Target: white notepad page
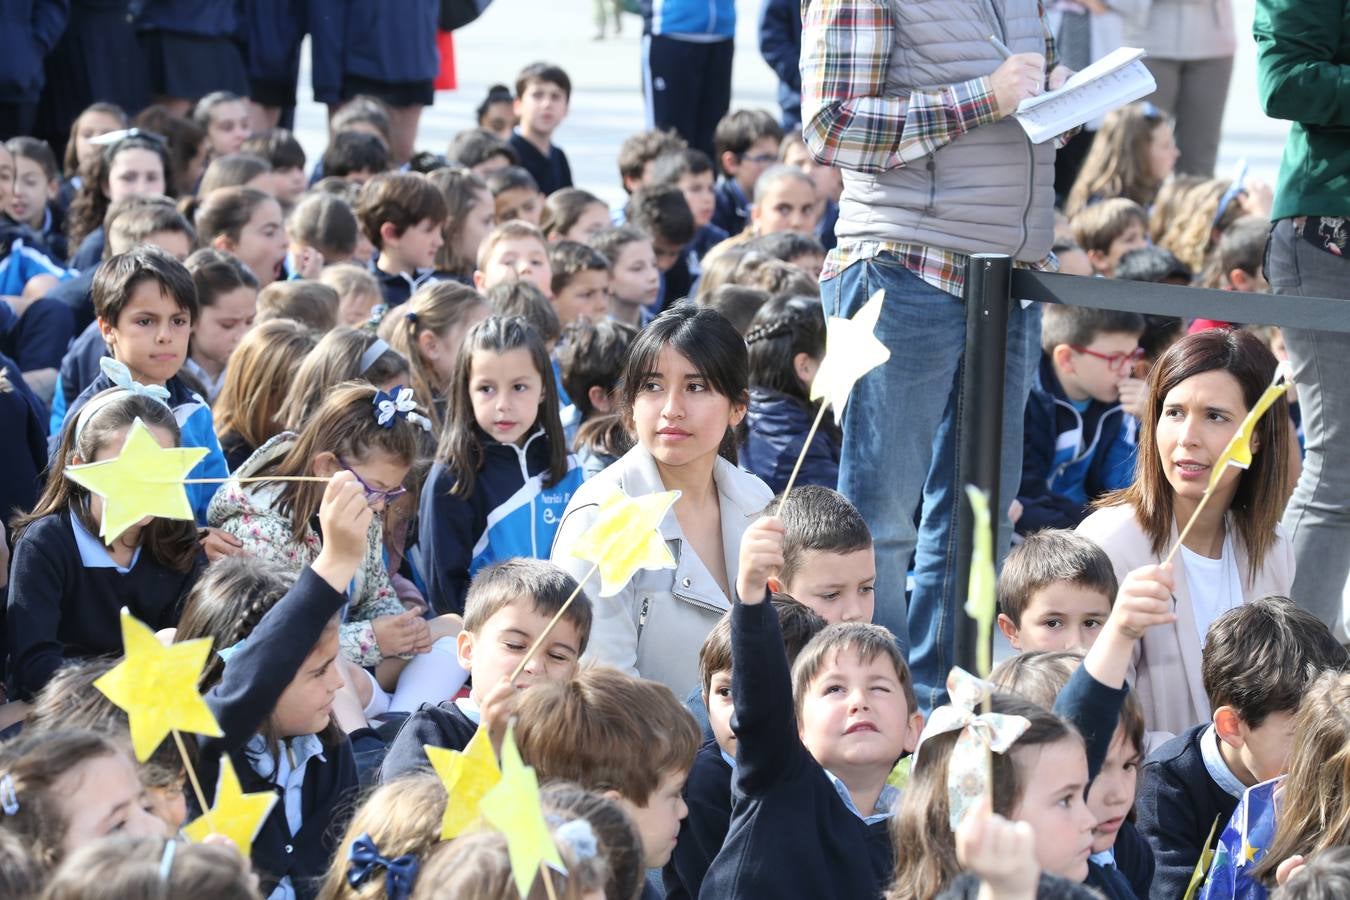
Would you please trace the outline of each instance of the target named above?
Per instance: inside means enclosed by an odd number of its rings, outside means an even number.
[[[1076,73],[1059,89],[1022,101],[1015,116],[1033,143],[1042,143],[1119,107],[1151,94],[1156,88],[1155,81],[1142,61],[1145,51],[1137,48],[1121,47]]]

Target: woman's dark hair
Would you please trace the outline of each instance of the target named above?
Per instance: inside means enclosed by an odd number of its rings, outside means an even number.
[[[755,315],[746,334],[749,364],[749,382],[752,386],[778,392],[809,404],[809,389],[796,374],[794,360],[801,352],[816,360],[822,359],[825,352],[826,324],[820,301],[814,298],[786,295],[778,295],[762,306]]]
[[[109,179],[113,163],[118,155],[128,150],[147,150],[158,155],[162,161],[166,195],[176,196],[174,185],[170,181],[172,167],[164,141],[141,134],[133,134],[111,143],[81,170],[82,183],[71,204],[66,222],[66,229],[72,246],[77,246],[92,232],[101,227],[110,202],[109,191]]]
[[[1148,395],[1140,432],[1134,484],[1098,500],[1097,506],[1132,505],[1137,521],[1150,538],[1154,554],[1164,553],[1171,539],[1174,523],[1174,496],[1156,447],[1156,434],[1166,395],[1187,379],[1211,371],[1226,371],[1240,384],[1246,411],[1252,408],[1273,379],[1278,362],[1257,336],[1241,329],[1213,329],[1186,336],[1171,346],[1152,368],[1148,380]],[[1235,528],[1248,555],[1250,576],[1256,577],[1275,542],[1275,530],[1285,504],[1289,453],[1289,410],[1285,397],[1277,400],[1255,427],[1252,465],[1240,474],[1237,490],[1230,507]]]
[[[175,447],[179,444],[180,434],[173,412],[158,400],[124,391],[119,388],[110,388],[91,397],[86,405],[66,418],[46,486],[31,513],[17,516],[12,522],[13,540],[17,543],[25,529],[36,520],[68,510],[90,534],[98,535],[99,527],[90,510],[90,491],[64,475],[65,468],[76,454],[87,463],[121,430],[129,427],[138,419],[151,427],[162,428],[173,435]],[[160,563],[176,571],[187,572],[195,565],[199,549],[196,522],[155,517],[141,530],[141,545]]]
[[[621,415],[630,431],[634,429],[633,414],[634,404],[644,379],[656,369],[657,360],[662,350],[669,346],[688,360],[714,391],[726,397],[734,404],[747,405],[749,398],[749,377],[748,354],[744,339],[720,312],[688,301],[683,301],[666,310],[640,332],[630,348],[617,390]],[[718,452],[734,465],[737,461],[736,440],[733,428],[728,427]]]
[[[504,353],[517,349],[527,349],[544,385],[535,427],[543,426],[549,453],[549,471],[544,486],[557,484],[568,472],[568,448],[561,423],[557,387],[554,381],[553,368],[542,338],[524,318],[519,316],[502,317],[493,315],[478,323],[467,333],[457,359],[449,390],[449,409],[436,454],[436,461],[446,466],[456,479],[451,494],[464,499],[471,497],[484,460],[484,443],[486,436],[477,423],[470,396],[473,359],[476,352]]]

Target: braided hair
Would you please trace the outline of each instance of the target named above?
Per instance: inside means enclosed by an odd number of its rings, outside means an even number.
[[[795,361],[798,355],[804,353],[817,362],[824,357],[826,332],[824,316],[819,299],[785,294],[776,296],[761,307],[752,320],[746,335],[749,357],[749,383],[752,387],[784,394],[810,405],[810,387],[797,375]]]

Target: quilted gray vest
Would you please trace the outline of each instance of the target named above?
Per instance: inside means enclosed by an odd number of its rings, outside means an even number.
[[[999,252],[1024,261],[1040,260],[1050,251],[1053,238],[1054,142],[1032,145],[1016,120],[1008,119],[975,128],[926,157],[878,174],[843,169],[843,190],[836,233],[840,240],[877,240],[920,244],[964,253]],[[1003,60],[986,38],[996,33],[1013,52],[1044,52],[1046,36],[1035,0],[889,0],[896,32],[886,78],[887,93],[905,97],[913,89],[957,83],[991,74]]]

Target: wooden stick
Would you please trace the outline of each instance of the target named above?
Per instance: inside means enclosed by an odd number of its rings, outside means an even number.
[[[218,833],[211,816],[210,807],[207,802],[196,773],[180,733],[175,729],[171,733],[177,746],[184,764],[189,780],[205,819],[212,833]]]
[[[543,631],[527,650],[524,657],[510,675],[509,681],[513,683],[519,676],[530,660],[539,650],[553,629],[565,614],[581,591],[585,583],[598,571],[599,563],[595,562],[591,569],[578,583],[576,588],[562,605]]]
[[[1207,490],[1184,528],[1180,534],[1177,542],[1173,546],[1162,563],[1163,567],[1170,564],[1181,547],[1213,492]]]
[[[184,479],[181,483],[186,484],[220,484],[230,481],[236,481],[240,483],[248,483],[268,481],[313,482],[320,482],[327,483],[331,478],[316,476],[255,476],[246,478],[220,477]]]
[[[547,863],[541,863],[540,868],[546,892],[549,900],[557,900],[557,895],[553,884],[550,870]]]
[[[828,405],[826,401],[822,400],[817,414],[813,423],[807,434],[801,450],[793,468],[778,505],[779,512],[787,500],[812,441],[822,421]]]

